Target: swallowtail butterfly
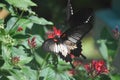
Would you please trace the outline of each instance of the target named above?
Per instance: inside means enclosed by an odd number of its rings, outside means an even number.
[[[67,15],[67,17],[69,20],[71,27],[72,28],[70,28],[64,32],[63,33],[58,29],[55,27],[53,27],[53,32],[48,35],[48,38],[50,39],[45,40],[43,44],[43,49],[46,51],[52,52],[58,54],[60,57],[61,58],[67,62],[71,62],[70,63],[72,62],[72,58],[76,57],[80,57],[87,58],[80,52],[82,52],[82,48],[80,47],[82,47],[81,43],[81,39],[90,31],[93,25],[92,26],[93,14],[92,16],[93,11],[91,9],[87,9],[87,12],[84,8],[84,10],[80,10],[81,13],[78,12],[73,14],[73,12],[70,2],[70,0],[68,0],[68,13],[71,13]],[[80,18],[80,19],[77,18],[81,17]],[[69,17],[70,15],[70,19]]]

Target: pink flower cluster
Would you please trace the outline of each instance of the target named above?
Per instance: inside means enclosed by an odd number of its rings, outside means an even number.
[[[89,75],[92,77],[99,76],[97,75],[108,73],[109,72],[106,66],[105,67],[105,62],[102,60],[94,60],[89,64],[84,65],[85,68]]]
[[[35,38],[34,36],[30,41],[30,37],[28,40],[28,44],[30,48],[35,48],[36,47],[36,43]]]

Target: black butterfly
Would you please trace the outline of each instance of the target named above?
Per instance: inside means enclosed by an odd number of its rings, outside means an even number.
[[[61,33],[61,31],[54,27],[53,30],[55,31],[49,35],[49,39],[45,40],[43,44],[43,49],[46,51],[52,52],[58,54],[61,58],[67,62],[71,62],[70,63],[72,62],[72,58],[77,57],[83,56],[81,57],[86,58],[81,52],[82,52],[82,48],[80,47],[82,47],[81,43],[81,39],[90,31],[93,25],[92,26],[93,14],[92,15],[93,11],[91,9],[83,10],[83,12],[81,10],[81,13],[83,13],[85,12],[85,17],[83,16],[84,14],[82,14],[82,18],[79,12],[75,13],[76,14],[71,14],[71,7],[69,2],[68,1],[68,5],[71,16],[70,17],[69,22],[73,22],[70,24],[72,27],[68,29],[68,30],[63,33]],[[73,25],[75,21],[78,21],[73,19],[79,19],[74,17],[80,17],[80,19],[82,19],[81,21],[77,20],[79,21],[74,24],[76,25]],[[77,16],[78,15],[80,16]]]

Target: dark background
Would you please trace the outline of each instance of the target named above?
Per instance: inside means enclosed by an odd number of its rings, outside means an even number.
[[[46,19],[51,21],[55,24],[60,24],[64,23],[64,21],[66,17],[66,13],[65,13],[67,2],[67,0],[33,0],[33,2],[37,3],[38,6],[36,7],[31,8],[37,13],[39,17],[43,17],[46,18]],[[74,12],[78,11],[79,10],[81,9],[79,8],[91,8],[95,10],[103,9],[106,8],[110,8],[111,6],[111,0],[71,0],[71,2]]]

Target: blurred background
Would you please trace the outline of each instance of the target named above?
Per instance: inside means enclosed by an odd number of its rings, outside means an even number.
[[[52,21],[56,24],[64,23],[63,22],[66,15],[64,14],[66,14],[65,11],[67,4],[67,0],[34,0],[34,2],[36,2],[38,6],[33,8],[33,10],[39,15],[37,16],[41,16],[47,19]],[[111,6],[111,0],[71,0],[71,2],[74,12],[75,12],[79,10],[81,9],[79,8],[85,8],[85,7],[89,8],[93,8],[95,10],[107,8],[110,8]]]

